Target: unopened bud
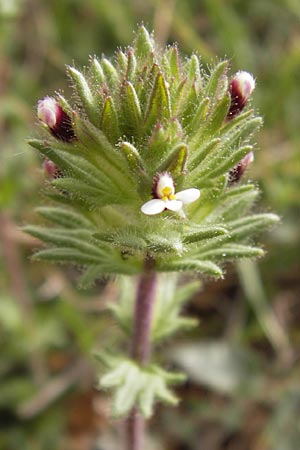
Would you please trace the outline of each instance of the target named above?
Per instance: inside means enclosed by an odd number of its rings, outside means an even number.
[[[71,118],[65,113],[60,105],[55,98],[51,97],[46,97],[39,101],[38,104],[37,111],[38,119],[47,126],[52,134],[59,139],[66,142],[69,142],[75,138],[74,131],[72,127]]]
[[[252,75],[245,71],[238,71],[234,76],[231,81],[229,88],[230,93],[231,97],[231,103],[227,119],[231,119],[233,117],[237,115],[242,111],[246,104],[255,87],[255,81]]]
[[[251,151],[234,167],[230,170],[229,175],[229,182],[232,184],[237,182],[240,180],[248,166],[248,165],[254,161],[254,153]]]
[[[52,179],[54,178],[58,178],[62,176],[62,173],[59,167],[52,161],[47,158],[46,158],[43,163],[43,168],[45,173],[47,177]]]

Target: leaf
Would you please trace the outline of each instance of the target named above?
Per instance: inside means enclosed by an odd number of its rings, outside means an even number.
[[[93,285],[96,280],[102,275],[102,269],[101,265],[91,265],[91,266],[86,269],[86,270],[81,276],[78,282],[79,287],[83,289],[87,288]]]
[[[167,263],[165,262],[160,262],[158,265],[158,271],[176,272],[187,271],[191,272],[192,271],[200,273],[214,276],[221,277],[223,273],[219,266],[212,262],[208,260],[198,260],[189,259],[191,260],[185,258],[177,261],[172,261]]]
[[[67,247],[76,249],[92,255],[101,257],[103,254],[100,249],[91,243],[91,232],[84,230],[69,230],[54,228],[48,228],[36,226],[27,226],[23,228],[23,230],[33,236],[47,243],[53,244],[60,247]]]
[[[247,145],[238,149],[225,159],[225,156],[220,156],[214,155],[208,165],[204,168],[199,170],[198,175],[201,179],[201,182],[205,182],[208,179],[212,178],[216,178],[224,174],[228,173],[230,169],[239,163],[253,148],[251,145]],[[201,187],[201,183],[199,184]]]
[[[182,175],[185,171],[186,164],[188,155],[188,149],[187,145],[183,143],[179,143],[172,149],[167,157],[156,170],[156,172],[161,172],[166,171],[171,172],[174,176],[178,175]]]
[[[150,35],[146,28],[142,25],[138,30],[135,41],[134,42],[134,48],[137,60],[140,60],[142,65],[145,63],[147,58],[154,50],[154,44],[153,39]]]
[[[229,244],[225,244],[216,248],[207,251],[199,252],[199,257],[203,258],[216,259],[220,260],[221,259],[249,258],[264,256],[264,252],[261,248],[243,245],[241,244],[235,244],[231,243]]]
[[[45,218],[59,225],[68,229],[79,228],[93,229],[94,227],[93,223],[88,219],[84,216],[80,214],[69,209],[64,209],[56,207],[39,207],[35,210]]]
[[[169,46],[166,51],[163,57],[163,64],[164,70],[168,71],[170,79],[174,79],[178,82],[180,79],[180,61],[178,47],[176,44]]]
[[[73,111],[72,107],[71,106],[63,96],[59,93],[57,93],[56,96],[57,100],[65,113],[71,117],[72,117]]]
[[[228,61],[223,61],[216,65],[211,74],[208,82],[205,88],[205,96],[209,97],[212,100],[220,98],[224,95],[227,89],[227,83],[228,83],[226,74],[228,69]]]
[[[107,83],[112,92],[116,91],[118,89],[119,85],[119,78],[117,70],[109,60],[105,58],[101,59],[101,64],[105,77]]]
[[[100,127],[108,139],[111,143],[115,143],[118,139],[120,135],[117,113],[115,107],[114,102],[111,96],[108,96],[105,101],[104,104],[101,116]]]
[[[204,126],[208,112],[208,106],[210,101],[209,97],[204,97],[199,104],[192,118],[188,121],[186,126],[187,132],[191,139],[196,142],[195,146],[197,146],[202,134],[204,130]]]
[[[137,197],[134,194],[134,188],[133,181],[127,170],[126,162],[115,146],[111,145],[103,133],[92,125],[88,123],[86,124],[84,120],[77,118],[76,125],[76,132],[79,139],[81,140],[87,151],[93,153],[93,157],[96,165],[103,171],[118,188],[120,197],[125,197],[124,192],[128,198]]]
[[[150,97],[145,118],[145,129],[147,130],[155,124],[164,119],[170,118],[171,111],[170,106],[170,101],[169,94],[163,74],[159,72],[156,77],[155,81]]]
[[[189,244],[201,241],[201,240],[205,240],[224,235],[228,235],[228,232],[226,228],[218,226],[213,226],[209,227],[199,227],[199,229],[198,230],[191,233],[186,233],[183,239],[184,244]]]
[[[126,76],[126,80],[131,81],[131,82],[135,81],[137,66],[137,60],[135,56],[134,51],[132,48],[129,48],[127,52],[127,61],[128,61],[127,65]]]
[[[83,74],[76,69],[68,65],[67,70],[70,77],[74,84],[74,89],[79,96],[82,102],[88,116],[91,122],[95,125],[97,125],[99,121],[99,110],[96,104],[91,91],[87,82]]]
[[[117,417],[126,416],[135,404],[138,408],[146,418],[152,417],[155,400],[159,399],[166,403],[176,405],[179,401],[166,385],[182,382],[184,378],[182,374],[170,373],[154,365],[146,367],[138,367],[134,361],[122,359],[118,361],[113,361],[105,358],[110,365],[110,371],[99,379],[99,387],[105,388],[109,388],[113,390],[113,414]]]
[[[238,189],[232,188],[227,191],[218,201],[219,205],[215,205],[215,207],[211,214],[207,216],[207,220],[212,221],[217,220],[219,223],[223,221],[223,223],[234,220],[246,213],[250,209],[257,198],[259,192],[253,185],[249,185],[252,187],[249,189]]]
[[[125,156],[129,168],[132,173],[139,176],[140,177],[146,177],[146,174],[143,165],[143,161],[138,151],[133,145],[128,142],[123,141],[120,145],[123,152]]]
[[[121,95],[121,99],[123,110],[124,118],[126,118],[126,122],[125,133],[130,134],[139,135],[141,131],[142,123],[142,119],[141,108],[139,100],[136,92],[134,87],[130,81],[126,81],[122,89]]]
[[[105,77],[101,64],[97,58],[93,58],[91,62],[91,66],[90,67],[92,75],[93,80],[97,87],[99,87],[103,85],[104,82],[105,84]]]
[[[279,222],[279,217],[274,214],[256,214],[238,219],[227,224],[230,232],[231,240],[240,240],[246,238],[275,224]]]
[[[72,177],[65,177],[56,179],[52,180],[52,185],[57,188],[67,192],[75,196],[75,198],[83,199],[88,205],[100,208],[100,207],[114,203],[116,199],[112,197],[111,192],[103,189],[90,186],[84,182]]]
[[[223,142],[228,142],[230,148],[233,148],[239,145],[247,139],[248,139],[261,127],[263,122],[261,117],[256,117],[248,118],[248,116],[245,116],[243,121],[239,126],[234,128],[226,133],[222,133],[227,128],[223,128],[220,133],[220,138],[221,136]]]
[[[199,144],[198,148],[195,148],[194,156],[191,159],[188,163],[188,167],[190,171],[192,171],[198,167],[199,165],[207,156],[216,151],[221,142],[220,138],[215,138],[208,141],[204,141],[203,145]]]
[[[123,227],[120,232],[110,233],[112,234],[106,233],[96,233],[92,236],[96,239],[103,242],[108,242],[115,246],[121,249],[125,249],[124,248],[128,249],[144,251],[147,247],[147,243],[145,239],[141,236],[132,228],[127,229]]]
[[[32,258],[35,260],[41,260],[51,262],[66,262],[74,264],[83,265],[96,265],[101,263],[101,257],[82,252],[75,249],[67,248],[52,248],[50,249],[42,250],[35,253]]]
[[[222,99],[216,103],[212,112],[210,113],[209,118],[208,124],[206,126],[205,131],[205,135],[211,136],[212,135],[217,132],[226,118],[228,113],[231,101],[231,97],[227,92]]]

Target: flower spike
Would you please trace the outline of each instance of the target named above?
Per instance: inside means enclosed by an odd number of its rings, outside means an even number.
[[[142,205],[141,210],[145,215],[155,215],[160,213],[167,209],[179,213],[180,216],[185,217],[185,215],[182,210],[183,205],[189,204],[197,200],[200,196],[200,190],[195,188],[188,189],[175,193],[174,181],[172,177],[167,171],[156,175],[154,178],[153,188],[152,192],[154,199],[151,200]]]

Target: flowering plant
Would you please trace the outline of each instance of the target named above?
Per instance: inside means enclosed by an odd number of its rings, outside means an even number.
[[[219,62],[209,73],[205,73],[196,54],[185,60],[181,60],[176,44],[159,51],[150,33],[141,25],[136,35],[133,45],[124,51],[118,50],[113,60],[92,58],[84,74],[71,66],[67,70],[76,98],[72,105],[60,94],[42,99],[38,104],[38,117],[45,131],[45,136],[29,142],[45,159],[44,166],[50,180],[47,189],[50,205],[38,208],[39,214],[54,226],[27,226],[27,231],[47,243],[49,247],[35,253],[35,259],[72,263],[86,268],[79,282],[85,285],[104,275],[124,275],[120,280],[124,287],[119,303],[111,308],[118,323],[132,340],[131,356],[100,352],[99,357],[107,368],[99,383],[101,387],[113,389],[113,413],[118,416],[128,415],[128,449],[141,449],[143,417],[151,416],[155,399],[174,404],[178,401],[167,385],[183,380],[182,375],[167,372],[151,361],[151,345],[182,328],[194,325],[194,321],[180,317],[180,307],[196,287],[193,282],[189,289],[176,288],[177,279],[171,273],[184,272],[223,277],[225,261],[239,258],[263,256],[263,249],[252,245],[252,235],[277,221],[275,214],[251,214],[251,208],[258,195],[257,187],[242,178],[246,168],[253,159],[252,137],[263,122],[247,104],[255,85],[253,77],[245,71],[228,78],[228,61]],[[136,299],[132,294],[136,288]]]

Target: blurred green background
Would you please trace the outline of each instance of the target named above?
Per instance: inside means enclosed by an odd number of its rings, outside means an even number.
[[[200,326],[188,335],[178,337],[157,352],[164,360],[186,370],[190,377],[188,382],[177,390],[182,401],[178,409],[157,408],[157,415],[151,422],[150,450],[299,450],[300,434],[300,257],[300,195],[300,0],[109,0],[0,0],[0,355],[0,450],[117,450],[122,424],[110,421],[108,397],[94,389],[96,368],[91,352],[104,344],[117,345],[120,338],[107,310],[107,304],[118,296],[118,283],[103,281],[86,292],[76,289],[77,270],[30,262],[30,256],[39,243],[20,231],[21,225],[36,221],[34,206],[44,204],[42,162],[26,144],[26,139],[36,133],[35,107],[38,99],[57,90],[69,91],[64,65],[75,63],[79,68],[87,64],[89,55],[112,55],[116,48],[130,44],[137,24],[142,22],[152,30],[161,45],[178,41],[183,55],[195,51],[201,55],[204,67],[224,56],[231,60],[232,73],[240,69],[252,72],[258,81],[253,103],[264,117],[265,127],[258,137],[256,159],[248,174],[263,190],[256,210],[266,209],[278,213],[282,219],[280,226],[261,237],[268,252],[267,258],[258,262],[244,262],[228,268],[226,280],[219,282],[206,280],[200,292],[190,300],[185,312],[200,320]]]

